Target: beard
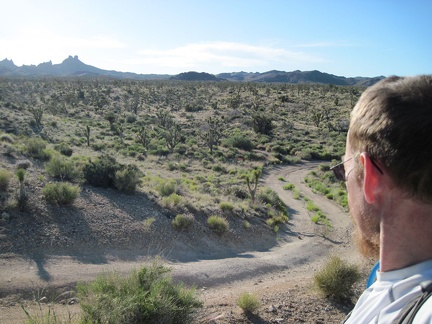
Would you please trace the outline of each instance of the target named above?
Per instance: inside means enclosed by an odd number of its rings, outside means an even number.
[[[359,251],[364,257],[368,257],[376,259],[379,259],[380,250],[379,241],[379,232],[373,233],[370,237],[366,237],[359,229],[356,225],[352,235],[354,243]]]
[[[350,213],[351,218],[354,220],[354,230],[352,234],[353,240],[356,246],[359,251],[364,257],[368,257],[376,259],[379,259],[380,253],[380,225],[378,219],[377,214],[370,205],[366,205],[359,215],[358,222],[356,222],[352,214]]]

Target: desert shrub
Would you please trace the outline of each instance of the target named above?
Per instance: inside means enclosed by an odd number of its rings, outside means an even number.
[[[178,206],[182,201],[182,197],[176,193],[173,193],[168,196],[163,197],[162,200],[162,205],[165,207],[171,207]]]
[[[93,162],[91,161],[83,167],[83,171],[84,177],[86,182],[92,186],[101,187],[113,187],[115,179],[116,173],[121,167],[119,163],[113,157],[106,155],[102,155]]]
[[[289,183],[283,186],[284,191],[285,190],[292,190],[296,187],[295,186],[293,183]]]
[[[254,295],[250,293],[244,292],[246,293],[241,294],[237,300],[237,305],[246,313],[252,313],[257,310],[260,305],[258,298]]]
[[[185,230],[191,227],[194,221],[194,216],[191,214],[178,214],[172,222],[173,227],[178,230]]]
[[[24,153],[32,158],[42,160],[42,161],[49,160],[50,156],[50,155],[48,151],[46,151],[46,143],[43,139],[39,138],[28,138],[24,143],[25,147],[24,148]]]
[[[286,223],[289,219],[288,215],[284,214],[279,212],[279,213],[274,214],[270,213],[269,215],[270,217],[267,221],[267,223],[269,226],[273,226]]]
[[[14,143],[14,137],[12,135],[8,134],[1,134],[0,136],[0,140],[1,142],[12,143],[10,144]]]
[[[2,192],[7,191],[9,184],[9,182],[12,176],[12,174],[8,171],[4,169],[0,169],[0,192]]]
[[[155,223],[156,219],[155,217],[148,217],[150,218],[146,218],[142,223],[143,227],[145,231],[150,231],[153,224]]]
[[[177,192],[177,182],[173,179],[164,180],[162,179],[158,184],[156,187],[156,189],[159,193],[161,196],[166,197],[171,195],[172,194]]]
[[[53,177],[59,179],[63,181],[76,181],[81,177],[81,173],[79,169],[75,166],[74,162],[69,159],[57,154],[52,156],[50,160],[45,164],[45,168],[48,174]]]
[[[54,149],[62,154],[62,155],[70,157],[73,153],[73,149],[67,144],[63,142],[59,144],[56,144],[54,147]]]
[[[179,145],[178,143],[174,149],[174,152],[179,154],[182,155],[186,154],[186,153],[188,150],[188,146],[186,144],[180,143]]]
[[[233,192],[235,197],[240,198],[238,199],[244,200],[248,198],[249,196],[249,195],[248,191],[244,188],[240,186],[233,186],[232,189]]]
[[[53,183],[46,184],[43,189],[43,193],[47,202],[52,203],[56,203],[60,205],[71,205],[75,200],[77,198],[80,191],[80,187],[79,186],[64,182],[59,182]]]
[[[217,164],[218,165],[214,165],[212,168],[212,171],[223,173],[226,173],[227,171],[225,167],[223,165]]]
[[[106,145],[106,144],[102,142],[100,143],[95,143],[91,144],[91,148],[95,151],[103,151],[105,149]]]
[[[320,208],[313,203],[313,202],[309,200],[306,204],[306,208],[307,210],[312,212],[316,212],[320,210]]]
[[[247,220],[244,220],[242,224],[242,225],[244,229],[248,229],[252,226],[251,225]]]
[[[128,194],[131,194],[135,192],[137,187],[141,182],[140,178],[142,175],[142,173],[136,165],[128,165],[123,167],[115,172],[114,184],[115,188],[119,190]]]
[[[109,273],[101,276],[89,283],[82,283],[77,286],[78,294],[82,311],[82,323],[117,323],[121,324],[148,323],[192,323],[192,314],[195,309],[202,307],[202,303],[196,296],[195,289],[186,287],[181,283],[174,283],[172,279],[168,274],[170,269],[155,263],[150,266],[144,267],[123,278],[118,272]]]
[[[18,169],[22,169],[26,170],[33,165],[32,164],[29,160],[20,160],[16,162],[16,168]]]
[[[264,189],[266,190],[260,192],[258,196],[259,201],[263,203],[268,204],[278,211],[285,215],[287,215],[287,210],[286,206],[276,192],[269,188]]]
[[[360,278],[360,272],[357,266],[348,264],[347,262],[342,260],[336,256],[331,256],[323,268],[314,275],[314,281],[319,290],[328,297],[337,300],[343,301],[350,300],[353,295],[353,286]]]
[[[167,167],[169,171],[173,171],[177,169],[178,166],[177,163],[176,163],[172,161],[168,161],[167,166]]]
[[[211,230],[213,230],[216,234],[221,235],[228,231],[229,229],[229,225],[228,221],[224,218],[216,215],[213,215],[208,218],[207,223]]]
[[[226,212],[230,212],[234,209],[234,205],[232,203],[228,202],[220,202],[219,205],[219,209],[220,207],[221,211]]]
[[[240,149],[247,151],[249,151],[255,148],[255,146],[249,137],[244,135],[244,134],[237,133],[227,138],[223,141],[223,145],[227,147],[232,147]]]
[[[298,189],[294,188],[292,192],[293,192],[293,198],[297,200],[299,200],[302,196],[301,192]]]

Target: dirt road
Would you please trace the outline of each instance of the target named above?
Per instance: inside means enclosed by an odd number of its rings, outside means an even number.
[[[350,243],[351,222],[346,212],[331,201],[312,192],[303,181],[306,174],[319,164],[310,162],[293,166],[277,166],[266,172],[262,179],[262,184],[276,191],[289,208],[290,219],[288,224],[279,231],[277,244],[269,249],[250,251],[238,254],[227,253],[224,259],[198,259],[192,262],[175,262],[175,257],[165,262],[172,268],[172,277],[194,285],[199,289],[208,309],[212,309],[209,313],[203,314],[202,318],[217,317],[221,312],[212,308],[216,305],[233,303],[241,291],[277,293],[295,286],[300,283],[310,282],[313,272],[320,267],[329,255],[336,254],[341,256],[348,255],[354,263],[359,260]],[[83,263],[74,258],[58,255],[45,260],[42,266],[34,261],[14,256],[0,258],[1,283],[17,290],[27,290],[31,287],[41,287],[48,282],[44,279],[49,278],[49,287],[63,287],[61,291],[73,286],[77,281],[88,280],[105,271],[117,271],[124,274],[140,266],[144,260],[125,261],[107,257],[105,263]],[[311,223],[309,212],[305,209],[305,199],[294,199],[292,192],[283,189],[284,182],[278,179],[282,178],[291,183],[305,196],[312,200],[328,217],[332,225],[332,230]],[[16,307],[2,307],[0,314],[0,323],[19,323],[24,313]],[[43,289],[37,288],[37,294],[43,295]]]

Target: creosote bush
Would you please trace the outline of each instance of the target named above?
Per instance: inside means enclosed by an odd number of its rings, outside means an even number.
[[[2,169],[0,169],[0,192],[2,192],[7,191],[9,184],[10,178],[11,180],[12,175],[9,171]]]
[[[328,297],[340,301],[346,301],[351,299],[353,295],[353,286],[360,278],[360,272],[357,266],[348,264],[347,262],[342,260],[336,256],[331,256],[322,269],[314,275],[314,280],[315,284],[321,292],[325,294]]]
[[[25,141],[24,145],[25,143],[24,153],[31,157],[35,159],[42,160],[42,161],[49,160],[50,156],[49,152],[47,151],[46,150],[46,143],[43,139],[39,138],[29,138]]]
[[[74,162],[67,158],[58,154],[54,154],[51,158],[45,165],[45,168],[49,175],[60,180],[65,181],[77,181],[81,177],[81,173],[79,169],[75,166]]]
[[[121,169],[116,171],[114,181],[114,186],[119,190],[128,194],[131,194],[135,192],[137,187],[141,182],[140,177],[142,176],[142,172],[138,168],[136,165],[127,165]]]
[[[171,195],[172,194],[177,192],[177,184],[175,180],[173,179],[164,180],[162,179],[156,187],[156,189],[159,193],[161,196],[166,197]]]
[[[59,182],[53,183],[46,184],[42,191],[44,195],[46,200],[50,203],[56,203],[60,205],[71,205],[77,198],[80,191],[80,187],[66,182]]]
[[[252,313],[256,311],[260,305],[258,298],[254,295],[246,292],[239,296],[237,300],[237,305],[246,313]]]
[[[229,225],[228,221],[224,218],[216,215],[213,215],[209,217],[207,221],[208,225],[216,234],[221,235],[228,231],[229,229]]]
[[[189,213],[187,214],[178,214],[172,222],[173,227],[178,230],[186,230],[192,226],[195,219],[193,215]]]
[[[107,188],[110,187],[124,192],[130,194],[135,192],[137,187],[140,183],[142,174],[136,165],[123,165],[117,162],[115,158],[107,155],[102,155],[93,162],[91,161],[84,166],[83,171],[84,177],[87,183],[94,186]]]
[[[105,187],[105,188],[114,186],[115,175],[118,170],[120,170],[120,165],[113,157],[106,155],[102,155],[97,159],[93,162],[91,161],[85,165],[83,171],[85,180],[89,184],[93,186],[100,187]]]
[[[234,205],[233,204],[229,202],[224,201],[219,203],[219,209],[220,207],[221,211],[226,212],[232,212],[234,208]]]
[[[77,288],[81,308],[83,312],[82,323],[116,323],[120,324],[149,323],[191,323],[193,311],[198,308],[202,307],[202,303],[196,296],[195,289],[186,287],[181,283],[174,283],[168,274],[170,269],[156,263],[152,265],[141,269],[126,277],[122,277],[117,273],[108,273],[87,284],[79,284]]]

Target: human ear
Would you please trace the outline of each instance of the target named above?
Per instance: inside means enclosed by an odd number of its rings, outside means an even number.
[[[363,188],[365,199],[367,203],[372,204],[376,203],[378,197],[381,191],[382,179],[381,180],[382,175],[376,167],[367,153],[364,152],[360,154],[360,162],[363,166]]]

